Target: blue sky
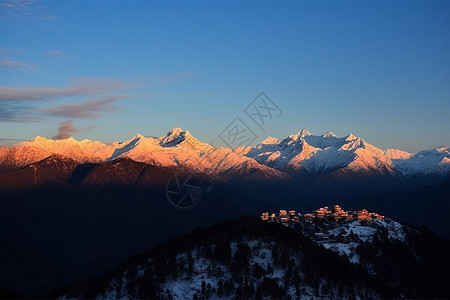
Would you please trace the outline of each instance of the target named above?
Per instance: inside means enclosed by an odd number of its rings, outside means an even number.
[[[237,116],[258,136],[255,143],[269,135],[281,138],[305,128],[315,134],[331,131],[341,136],[352,133],[381,148],[394,147],[414,152],[450,143],[450,2],[446,1],[229,1],[1,1],[0,6],[0,144],[7,144],[37,136],[86,138],[108,142],[129,139],[136,133],[159,137],[175,126],[187,129],[198,139],[218,145],[224,144],[218,136]],[[263,90],[282,111],[260,128],[245,114],[244,110]]]

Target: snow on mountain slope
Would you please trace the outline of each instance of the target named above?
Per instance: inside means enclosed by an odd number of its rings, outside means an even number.
[[[176,166],[181,164],[190,165],[195,165],[204,154],[214,149],[213,147],[196,139],[187,131],[183,131],[176,127],[171,130],[165,135],[159,138],[149,137],[145,137],[139,134],[136,135],[131,139],[123,143],[123,146],[116,148],[110,159],[114,159],[120,157],[127,157],[138,161],[167,166]]]
[[[266,140],[261,141],[260,145],[261,144],[276,144],[280,142],[280,140],[276,138],[272,137],[271,138],[270,136],[265,139]]]
[[[120,158],[129,158],[139,162],[143,162],[158,166],[170,167],[183,166],[199,172],[215,175],[221,175],[227,173],[229,177],[237,174],[244,175],[250,172],[258,172],[268,178],[277,177],[286,177],[284,173],[261,164],[250,158],[238,155],[228,148],[215,148],[194,138],[188,131],[184,131],[177,126],[161,137],[145,137],[138,133],[132,138],[124,142],[107,144],[88,140],[78,141],[72,138],[61,140],[55,140],[42,137],[37,137],[29,141],[18,144],[12,147],[0,147],[0,163],[3,169],[11,169],[25,166],[35,162],[40,161],[49,156],[55,154],[70,158],[81,163],[90,162],[98,162],[114,160]]]
[[[392,162],[389,158],[385,156],[382,150],[368,143],[364,140],[351,134],[343,138],[332,137],[328,138],[322,137],[318,142],[322,147],[323,151],[317,157],[313,156],[310,160],[309,164],[314,166],[321,165],[325,170],[329,170],[341,168],[345,172],[365,172],[385,174],[390,174],[394,173],[392,166]],[[322,163],[320,164],[315,160],[319,159]]]
[[[175,127],[162,137],[156,138],[150,137],[146,138],[141,135],[137,135],[130,140],[125,142],[121,148],[117,148],[109,159],[115,159],[119,157],[126,157],[137,161],[144,162],[160,166],[184,166],[196,171],[214,175],[227,173],[242,174],[256,170],[261,171],[269,177],[283,177],[285,174],[277,170],[272,169],[264,165],[259,164],[251,158],[237,155],[230,148],[215,148],[194,138],[190,133],[179,128]]]
[[[300,170],[310,173],[324,173],[331,172],[337,169],[342,169],[346,172],[366,172],[386,174],[387,173],[394,173],[393,166],[391,159],[384,154],[383,150],[377,148],[360,138],[350,134],[345,137],[339,138],[330,131],[321,136],[313,136],[305,129],[295,134],[291,135],[283,140],[267,139],[262,143],[252,148],[247,147],[237,150],[249,157],[253,158],[260,163],[293,174],[297,173]]]
[[[131,139],[123,143],[122,147],[115,149],[114,153],[109,159],[115,159],[119,157],[126,157],[137,161],[144,162],[160,166],[174,166],[183,165],[196,168],[199,166],[199,160],[206,152],[210,151],[214,148],[199,141],[192,137],[188,131],[183,131],[179,128],[174,128],[165,135],[159,138],[151,137],[145,137],[141,135],[136,135]]]
[[[387,149],[383,151],[384,155],[391,159],[406,159],[410,158],[413,154],[409,152],[397,149]]]
[[[372,242],[375,235],[380,228],[384,228],[387,230],[388,238],[391,240],[396,240],[405,243],[406,241],[406,233],[401,224],[390,219],[386,219],[384,220],[375,220],[370,224],[364,224],[359,221],[354,221],[350,223],[328,231],[328,234],[335,236],[339,235],[345,238],[351,236],[354,241],[350,242],[322,241],[319,243],[324,247],[344,256],[347,256],[352,263],[359,263],[359,256],[357,252],[357,248],[361,243]]]
[[[354,152],[347,151],[337,148],[329,147],[322,150],[318,151],[308,159],[303,161],[300,161],[297,163],[307,171],[313,173],[320,173],[329,172],[340,168],[344,168],[350,164],[354,160],[355,156]]]
[[[450,173],[450,147],[446,146],[442,146],[435,149],[429,150],[425,150],[413,155],[408,159],[398,159],[394,160],[395,167],[404,175],[408,176],[417,175],[445,175]]]
[[[307,130],[303,130],[295,134],[291,135],[283,140],[273,139],[267,139],[255,147],[241,147],[235,150],[236,153],[242,155],[255,159],[258,163],[263,164],[276,169],[282,170],[289,169],[298,170],[301,166],[301,162],[309,158],[319,150],[321,150],[308,144],[304,138],[310,134]]]
[[[80,162],[98,162],[103,161],[112,153],[116,143],[110,145],[95,141],[88,140],[78,141],[72,138],[61,140],[48,139],[44,137],[36,137],[31,140],[20,143],[11,147],[4,148],[0,153],[0,163],[4,163],[20,167],[27,165],[34,162],[40,161],[53,154],[69,157],[74,160]]]
[[[269,137],[254,147],[247,146],[234,149],[221,147],[217,148],[196,139],[188,132],[176,127],[161,137],[146,137],[137,133],[133,138],[121,143],[116,142],[108,144],[89,140],[78,141],[72,138],[57,140],[40,137],[8,147],[0,147],[0,171],[22,167],[55,154],[70,158],[81,163],[90,162],[100,162],[122,158],[126,158],[159,166],[184,166],[193,170],[210,174],[244,174],[253,173],[266,174],[268,178],[276,177],[280,178],[301,173],[315,175],[364,173],[374,175],[436,175],[443,176],[450,173],[450,162],[449,147],[444,147],[420,152],[415,155],[401,150],[393,149],[382,150],[351,134],[338,138],[332,131],[319,136],[312,135],[308,130],[304,129],[283,139]]]

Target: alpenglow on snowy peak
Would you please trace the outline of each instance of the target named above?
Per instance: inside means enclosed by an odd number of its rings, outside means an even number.
[[[255,172],[269,178],[282,178],[302,174],[314,176],[326,174],[365,174],[402,176],[435,175],[444,176],[450,173],[450,147],[441,147],[436,149],[422,151],[414,155],[408,152],[396,149],[382,150],[370,144],[363,139],[352,134],[338,138],[332,131],[321,135],[312,135],[308,130],[304,129],[283,139],[268,137],[255,146],[240,147],[235,149],[223,147],[217,148],[196,139],[189,132],[178,127],[174,127],[166,134],[160,137],[148,137],[138,134],[126,141],[109,143],[87,140],[78,141],[71,137],[63,140],[56,140],[39,137],[8,147],[0,147],[0,164],[4,169],[22,167],[42,160],[52,155],[57,155],[70,158],[80,163],[92,162],[97,163],[120,158],[126,158],[159,166],[172,167],[181,166],[208,174],[245,174]]]

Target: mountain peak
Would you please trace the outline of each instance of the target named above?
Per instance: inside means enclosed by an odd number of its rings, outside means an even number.
[[[436,150],[441,153],[445,152],[449,153],[450,151],[450,147],[448,146],[443,146],[445,145],[437,147],[436,146]]]
[[[309,136],[312,134],[306,129],[302,129],[302,130],[295,134],[293,134],[289,135],[289,139],[290,138],[297,141],[303,139],[307,136]]]
[[[79,142],[74,138],[72,137],[74,136],[71,136],[65,139],[64,140],[72,142]]]
[[[45,137],[37,136],[28,141],[31,142],[36,142],[45,141],[49,140]]]
[[[160,138],[160,145],[165,146],[171,146],[179,143],[185,140],[186,137],[192,137],[188,131],[184,131],[179,127],[174,127],[165,135],[161,137]]]
[[[357,137],[351,133],[350,133],[345,137],[347,141],[353,140],[357,139]]]
[[[183,130],[179,127],[174,127],[166,134],[169,135],[181,135],[179,134],[183,132]]]
[[[336,137],[337,137],[333,132],[329,131],[322,135],[323,138]]]
[[[135,139],[141,139],[145,137],[141,134],[137,133],[136,133],[132,139],[134,140]]]
[[[280,140],[276,138],[269,136],[267,138],[260,142],[260,144],[275,144],[279,143]]]

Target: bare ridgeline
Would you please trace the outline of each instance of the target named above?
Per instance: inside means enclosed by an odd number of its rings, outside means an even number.
[[[351,230],[360,227],[377,228],[380,224],[374,220],[388,222],[392,221],[379,214],[363,209],[356,211],[345,211],[339,205],[335,205],[331,211],[328,206],[322,207],[310,213],[298,213],[294,210],[280,210],[279,214],[266,212],[262,213],[261,218],[263,221],[279,223],[286,226],[300,229],[309,237],[318,242],[322,241],[330,243],[334,242],[341,243],[349,243],[360,237]]]

